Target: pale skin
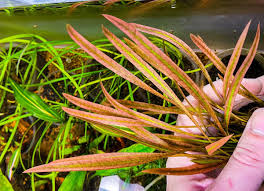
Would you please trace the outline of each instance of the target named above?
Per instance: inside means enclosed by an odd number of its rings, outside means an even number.
[[[258,108],[252,115],[248,122],[241,138],[233,154],[224,168],[214,172],[205,174],[201,174],[181,176],[167,176],[167,191],[224,191],[222,190],[231,191],[264,191],[264,186],[261,185],[264,179],[264,154],[263,150],[264,146],[264,108]],[[244,79],[241,83],[254,94],[263,100],[264,100],[264,76],[254,79]],[[193,164],[187,157],[170,157],[167,162],[167,167],[171,168],[188,166]],[[234,109],[238,109],[248,104],[251,101],[239,95],[235,99]],[[177,125],[194,125],[190,119],[185,115],[179,115],[177,121]],[[204,89],[205,93],[215,102],[219,103],[220,101],[210,86],[205,86]],[[217,89],[222,95],[222,80],[213,82]],[[197,105],[197,101],[188,95],[188,99],[193,105]],[[195,129],[188,129],[193,133],[199,133],[199,130]]]

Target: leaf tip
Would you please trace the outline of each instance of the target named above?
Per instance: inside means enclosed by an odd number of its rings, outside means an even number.
[[[227,144],[227,141],[234,135],[232,134],[230,135],[229,135],[225,137],[224,137],[221,139],[208,145],[205,147],[208,154],[210,156],[216,151],[222,147],[226,142]]]

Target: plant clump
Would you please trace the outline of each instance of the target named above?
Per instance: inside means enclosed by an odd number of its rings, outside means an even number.
[[[242,81],[256,54],[260,37],[260,28],[258,24],[256,35],[251,47],[246,57],[236,73],[235,71],[250,24],[250,21],[244,29],[238,41],[227,66],[217,56],[205,43],[201,37],[191,34],[190,36],[192,40],[210,60],[218,71],[218,75],[223,84],[222,91],[216,88],[206,68],[194,51],[185,43],[175,36],[167,32],[154,28],[133,23],[129,23],[110,15],[103,16],[126,34],[129,38],[120,39],[103,26],[102,29],[104,34],[119,52],[148,79],[148,83],[139,78],[88,41],[71,26],[67,25],[68,33],[77,44],[95,60],[128,81],[169,103],[170,107],[152,104],[139,101],[117,100],[110,95],[101,81],[101,87],[107,101],[103,104],[98,104],[66,94],[63,95],[67,100],[86,111],[79,110],[66,107],[61,108],[68,114],[90,123],[96,129],[102,132],[125,138],[157,150],[152,153],[127,153],[129,152],[94,154],[62,159],[28,169],[26,173],[34,172],[71,171],[88,171],[128,167],[148,163],[162,158],[184,156],[191,158],[195,165],[181,168],[164,168],[148,169],[142,172],[169,175],[182,175],[208,172],[225,165],[235,148],[249,117],[248,113],[236,111],[234,107],[234,101],[239,94],[263,106],[263,101],[244,87]],[[176,47],[200,69],[219,101],[215,102],[206,93],[203,88],[195,83],[167,54],[152,43],[142,32],[158,37]],[[159,114],[185,114],[193,122],[194,126],[179,126],[158,118]],[[185,103],[176,95],[171,86],[164,81],[169,78],[177,89],[185,99]],[[187,92],[197,101],[195,105],[190,103],[183,91]],[[188,128],[197,129],[200,133],[187,132]],[[154,132],[150,129],[162,129],[164,133]],[[213,128],[218,131],[213,135],[208,129]],[[191,155],[189,151],[201,153]]]

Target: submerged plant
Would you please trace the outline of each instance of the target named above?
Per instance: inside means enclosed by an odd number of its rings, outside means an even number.
[[[242,95],[253,101],[263,105],[263,101],[254,95],[241,85],[243,79],[255,56],[260,38],[260,27],[258,26],[255,38],[246,58],[235,74],[234,71],[237,65],[250,23],[247,24],[238,41],[227,67],[204,42],[201,37],[191,34],[191,39],[211,61],[218,70],[220,78],[223,82],[223,93],[216,89],[209,74],[204,65],[192,49],[180,39],[170,33],[157,29],[133,23],[127,23],[115,17],[108,15],[103,15],[127,35],[130,39],[121,40],[103,26],[104,34],[120,53],[144,75],[153,85],[147,84],[97,48],[82,36],[69,25],[67,27],[68,33],[75,42],[93,58],[114,72],[130,82],[173,105],[168,107],[136,101],[116,100],[109,94],[101,82],[102,89],[107,101],[104,105],[91,102],[67,94],[63,95],[72,103],[86,110],[84,111],[63,107],[64,111],[73,116],[91,123],[96,129],[129,139],[135,142],[154,148],[158,152],[150,153],[110,153],[86,155],[53,161],[48,164],[37,166],[25,171],[26,173],[33,172],[68,171],[84,171],[119,168],[138,165],[169,157],[185,156],[191,158],[196,164],[187,167],[150,169],[143,171],[148,173],[178,175],[204,173],[225,165],[234,150],[249,117],[249,113],[244,113],[234,110],[234,100],[238,94]],[[204,92],[203,88],[198,85],[163,51],[157,47],[147,38],[141,32],[147,33],[163,39],[175,46],[194,63],[199,67],[221,103],[216,103]],[[160,114],[186,114],[192,121],[195,126],[178,126],[154,117]],[[192,105],[187,99],[185,104],[165,81],[160,72],[170,79],[184,98],[183,88],[198,102],[197,106]],[[161,129],[171,133],[164,134],[154,133],[148,130],[149,127],[156,129]],[[195,134],[185,130],[189,128],[198,129],[201,133]],[[216,135],[212,135],[208,130],[209,126],[218,130]],[[186,151],[197,152],[201,154],[191,154]]]

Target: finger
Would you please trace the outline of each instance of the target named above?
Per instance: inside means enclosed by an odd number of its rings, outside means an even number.
[[[264,140],[264,107],[255,111],[249,120],[242,136],[234,152],[229,161],[214,183],[209,190],[212,191],[224,190],[241,191],[251,191],[258,190],[263,180],[264,176],[264,154],[263,150]]]
[[[243,79],[242,83],[245,88],[246,88],[255,95],[263,99],[264,99],[264,76],[254,79]],[[221,99],[216,95],[214,91],[210,85],[206,85],[203,89],[203,90],[208,96],[211,100],[217,104],[223,104]],[[238,94],[235,99],[234,105],[234,109],[237,110],[246,105],[247,105],[252,102],[252,101]],[[177,121],[177,125],[182,126],[191,126],[195,124],[187,117],[188,116],[181,114],[183,115],[179,115]],[[215,87],[216,87],[219,94],[222,95],[223,91],[223,84],[222,80],[218,80],[214,82]],[[190,103],[194,106],[198,106],[199,102],[192,96],[188,96],[187,98]],[[188,128],[190,129],[185,129],[185,131],[196,134],[201,134],[200,130],[197,128]],[[216,134],[215,129],[210,129],[211,134]],[[182,102],[187,105],[186,101]]]
[[[264,74],[263,76],[253,79],[243,79],[242,81],[242,85],[252,93],[257,96],[261,97],[264,96]],[[209,84],[205,86],[204,86],[203,90],[212,101],[218,104],[221,104],[222,100],[217,96],[211,86]],[[214,82],[213,83],[217,90],[219,95],[223,95],[223,84],[222,80],[218,80]],[[240,105],[244,106],[244,104],[249,104],[243,102],[248,101],[246,102],[250,101],[246,98],[240,95],[237,95],[234,105]],[[188,96],[187,98],[192,105],[194,106],[198,106],[199,102],[192,96]],[[184,101],[185,104],[188,104],[186,103],[188,102]]]
[[[204,174],[196,174],[194,175],[174,176],[167,176],[167,191],[204,191],[214,180],[215,179],[211,178]],[[189,166],[193,164],[189,158],[185,157],[170,157],[167,161],[167,168],[173,168]]]
[[[244,86],[246,88],[252,93],[258,97],[263,100],[264,98],[264,76],[261,76],[261,77],[254,79],[246,79],[242,81],[242,83]],[[252,101],[246,98],[241,95],[238,94],[235,99],[233,110],[237,110],[246,105],[247,105],[252,102]]]

